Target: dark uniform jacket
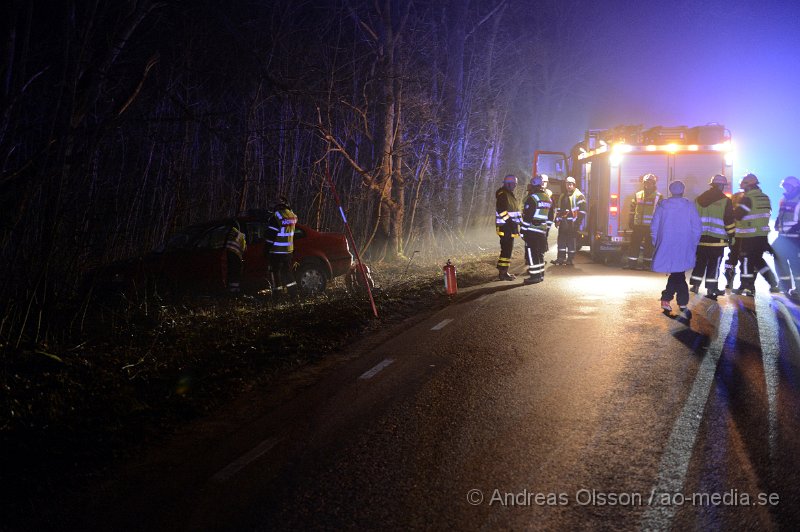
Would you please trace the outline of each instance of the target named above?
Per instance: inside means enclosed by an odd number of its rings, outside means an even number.
[[[506,187],[502,187],[496,191],[496,226],[497,234],[502,237],[506,236],[519,237],[519,229],[520,215],[518,202],[512,191],[508,190]]]

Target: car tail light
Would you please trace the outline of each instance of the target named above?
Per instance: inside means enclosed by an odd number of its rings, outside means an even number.
[[[619,211],[619,203],[617,194],[611,194],[610,199],[609,208],[609,212],[610,216],[617,216]]]

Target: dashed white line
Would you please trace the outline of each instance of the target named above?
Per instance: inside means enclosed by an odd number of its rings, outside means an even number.
[[[395,361],[392,359],[385,359],[371,369],[362,374],[359,378],[365,380],[372,378]]]
[[[446,326],[451,322],[454,320],[452,319],[445,319],[430,329],[433,330],[440,330]]]
[[[250,451],[216,473],[212,478],[213,481],[220,482],[224,482],[232,477],[242,469],[259,458],[277,444],[279,440],[278,438],[268,438]]]

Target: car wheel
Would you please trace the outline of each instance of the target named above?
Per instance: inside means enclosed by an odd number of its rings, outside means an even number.
[[[300,265],[296,277],[301,293],[308,294],[320,293],[324,291],[327,283],[327,277],[322,265],[316,262],[311,262]]]

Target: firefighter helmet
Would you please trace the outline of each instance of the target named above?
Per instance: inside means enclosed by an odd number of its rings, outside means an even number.
[[[542,175],[541,174],[537,174],[532,177],[530,181],[530,184],[535,187],[541,187],[543,184],[544,180]]]
[[[751,173],[746,174],[741,180],[740,184],[740,188],[745,189],[745,187],[752,187],[758,185],[759,183],[757,176]]]
[[[542,186],[547,186],[549,183],[549,176],[546,174],[541,174],[542,180]]]
[[[651,182],[655,184],[657,180],[658,179],[656,175],[651,173],[647,173],[642,176],[642,182],[644,183]]]
[[[283,209],[291,209],[288,198],[285,196],[280,196],[277,202],[274,207],[275,211]]]
[[[574,185],[576,184],[576,181],[574,177],[568,176],[565,180],[565,184],[568,183],[570,183]]]
[[[514,174],[509,174],[505,176],[503,180],[504,184],[512,184],[516,185],[517,183],[517,178]]]
[[[795,190],[800,186],[800,181],[797,177],[793,176],[787,176],[781,183],[781,187],[788,192]]]
[[[715,174],[711,179],[709,183],[711,185],[722,185],[723,187],[727,185],[728,183],[726,176],[725,176],[721,174]]]

